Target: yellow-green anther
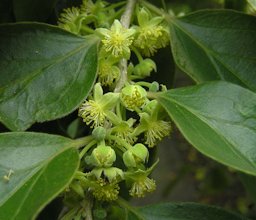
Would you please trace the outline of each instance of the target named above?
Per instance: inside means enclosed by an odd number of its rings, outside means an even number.
[[[110,183],[104,180],[105,179],[101,179],[99,180],[95,180],[97,181],[93,182],[91,187],[90,188],[92,191],[93,196],[98,200],[103,201],[113,201],[117,199],[118,197],[119,192],[120,188],[117,183],[114,182]]]
[[[97,28],[99,29],[95,30],[103,36],[102,42],[104,50],[115,57],[122,58],[129,58],[130,56],[130,47],[133,41],[133,36],[135,32],[135,30],[130,28],[131,29],[124,28],[121,23],[117,20],[115,20],[110,29],[102,28]]]
[[[152,192],[156,189],[156,185],[154,180],[149,178],[146,176],[141,176],[140,178],[136,179],[132,185],[132,186],[129,192],[131,196],[136,197],[144,197],[146,193],[148,193]]]
[[[147,94],[146,90],[142,87],[138,85],[129,85],[125,87],[121,90],[121,92],[120,97],[123,105],[129,110],[133,111],[137,109],[135,108],[141,108],[146,103],[147,99]]]

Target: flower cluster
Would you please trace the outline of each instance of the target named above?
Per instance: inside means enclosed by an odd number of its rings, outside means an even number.
[[[151,83],[139,80],[150,76],[153,71],[157,71],[156,63],[148,57],[153,55],[158,49],[167,46],[169,42],[169,33],[162,16],[155,16],[150,10],[143,7],[137,8],[134,23],[127,29],[119,19],[119,13],[115,10],[121,8],[123,3],[117,3],[112,7],[103,1],[84,0],[80,8],[73,8],[65,10],[59,21],[59,26],[73,33],[81,35],[95,34],[99,39],[98,74],[97,81],[91,93],[78,109],[78,114],[91,132],[91,139],[81,150],[80,155],[81,161],[80,170],[70,185],[69,192],[67,198],[74,200],[73,193],[80,198],[74,198],[80,205],[88,193],[98,201],[110,201],[117,200],[120,193],[122,182],[126,184],[128,193],[133,197],[142,197],[156,189],[156,182],[149,177],[157,163],[149,164],[150,153],[149,148],[155,147],[164,137],[169,136],[171,129],[170,121],[166,120],[166,113],[151,93],[163,92],[165,88],[156,82]],[[125,59],[129,62],[127,73],[118,65]],[[127,76],[126,82],[116,91],[117,85],[123,74]]]

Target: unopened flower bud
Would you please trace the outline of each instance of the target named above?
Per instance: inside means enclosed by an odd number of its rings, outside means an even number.
[[[126,166],[129,167],[135,167],[139,164],[144,163],[148,160],[149,153],[147,148],[142,144],[136,144],[136,145],[126,151],[123,155],[123,160]]]
[[[92,131],[92,135],[95,140],[99,142],[105,139],[106,133],[106,129],[103,127],[97,127]]]
[[[154,61],[148,58],[146,59],[145,59],[135,66],[134,70],[134,74],[141,77],[145,77],[150,76],[150,74],[153,70],[156,71],[156,65]]]
[[[109,146],[101,145],[94,149],[89,160],[91,164],[97,167],[111,167],[115,160],[116,160],[116,156],[115,151]]]

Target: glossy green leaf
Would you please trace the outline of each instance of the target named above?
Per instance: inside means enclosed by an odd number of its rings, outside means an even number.
[[[39,0],[13,0],[13,8],[15,17],[17,21],[46,21],[49,17],[52,12],[57,1],[58,0],[43,0],[45,1]]]
[[[142,219],[147,220],[230,220],[246,220],[247,218],[240,216],[226,210],[217,207],[211,206],[202,205],[194,203],[182,203],[178,204],[172,203],[165,203],[161,204],[158,204],[146,206],[139,209],[140,214],[145,218]]]
[[[256,17],[233,11],[223,10],[205,10],[196,12],[181,18],[171,19],[171,45],[175,61],[179,67],[197,82],[201,82],[215,80],[219,79],[229,81],[250,89],[256,92],[256,79],[255,75],[256,63],[256,47]]]
[[[248,194],[254,201],[256,204],[256,177],[254,176],[249,175],[242,173],[240,173],[239,176]]]
[[[23,220],[31,219],[51,200],[64,189],[71,180],[79,164],[79,158],[78,153],[75,147],[78,143],[70,139],[59,136],[39,133],[20,132],[18,133],[14,132],[12,133],[4,133],[0,134],[0,213],[0,219],[5,219],[12,220],[16,219]],[[4,179],[4,176],[8,175],[11,169],[14,173],[10,176],[9,181]]]
[[[234,84],[222,81],[217,82],[213,82],[191,87],[176,89],[163,93],[158,96],[158,100],[168,113],[188,141],[195,147],[204,154],[219,162],[250,174],[256,175],[256,94],[248,90]]]
[[[20,23],[0,26],[0,119],[10,130],[24,130],[31,126],[34,122],[41,122],[58,118],[66,115],[75,110],[88,94],[95,80],[97,68],[97,38],[90,36],[83,38],[69,33],[56,27],[43,24],[29,23]]]
[[[251,5],[254,10],[256,10],[256,0],[247,0],[247,2]]]

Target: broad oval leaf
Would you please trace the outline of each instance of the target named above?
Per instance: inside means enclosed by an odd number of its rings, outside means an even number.
[[[75,146],[79,143],[70,139],[59,136],[39,133],[21,132],[18,133],[14,132],[12,133],[4,133],[0,134],[0,213],[0,219],[6,219],[10,220],[14,219],[25,220],[34,218],[39,211],[52,199],[58,195],[69,183],[78,167],[79,163],[79,157]],[[8,180],[4,179],[4,176],[7,176],[12,169],[13,172]]]
[[[217,207],[204,205],[193,203],[165,203],[159,204],[150,205],[143,207],[138,210],[142,217],[137,219],[152,220],[207,220],[226,220],[230,219],[235,220],[248,220],[247,218]]]
[[[171,45],[175,61],[179,67],[197,82],[201,82],[221,79],[222,80],[229,81],[250,89],[256,92],[256,79],[255,75],[256,63],[256,52],[255,48],[256,42],[256,18],[252,16],[233,11],[223,10],[206,10],[202,11],[196,12],[181,18],[171,19]]]
[[[57,0],[43,0],[45,1],[37,0],[13,0],[13,8],[16,21],[44,21],[48,19],[50,15],[53,10]]]
[[[43,24],[31,23],[21,23],[0,26],[0,119],[10,130],[24,130],[31,126],[34,122],[41,122],[54,119],[59,118],[68,114],[78,107],[88,94],[95,80],[97,68],[97,38],[92,36],[84,37],[79,37],[53,26]]]
[[[191,144],[204,154],[224,164],[250,174],[256,175],[256,94],[248,90],[234,84],[222,81],[207,83],[201,85],[178,89],[171,90],[164,93],[160,93],[158,100],[163,107],[164,107],[185,137]]]

